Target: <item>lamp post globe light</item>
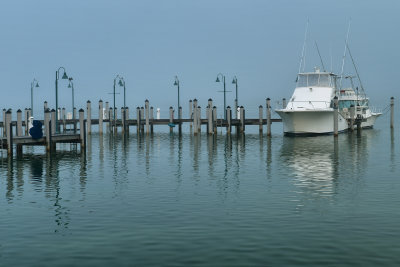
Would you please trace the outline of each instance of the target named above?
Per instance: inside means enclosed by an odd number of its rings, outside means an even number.
[[[59,133],[58,116],[58,87],[59,73],[62,68],[64,72],[63,73],[62,79],[68,79],[68,77],[66,73],[66,71],[64,67],[60,67],[56,72],[55,86],[56,102],[56,133]]]
[[[236,118],[235,116],[236,120],[238,118],[237,114],[237,110],[239,105],[238,100],[238,81],[236,76],[234,76],[232,82],[232,84],[235,84],[236,90],[235,106],[234,104],[235,108],[235,113],[236,115],[235,114]]]
[[[220,82],[222,81],[218,78],[221,76],[223,83],[223,91],[222,91],[224,94],[224,120],[226,120],[226,89],[225,76],[221,73],[220,73],[217,75],[216,82]]]
[[[38,82],[35,78],[31,83],[31,110],[32,114],[31,114],[33,117],[33,89],[34,87],[38,88],[39,86]]]
[[[180,106],[180,83],[178,77],[179,76],[175,76],[174,86],[177,86],[177,90],[178,102],[178,110],[177,108],[178,115],[178,119],[181,119],[179,110]]]

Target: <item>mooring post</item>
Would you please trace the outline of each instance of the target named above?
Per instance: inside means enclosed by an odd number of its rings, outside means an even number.
[[[51,135],[54,135],[56,131],[56,118],[55,109],[52,109],[51,112]]]
[[[393,130],[394,126],[394,97],[391,97],[390,100],[390,128],[392,128]]]
[[[193,105],[192,100],[189,100],[189,112],[188,116],[189,114],[189,119],[193,119]],[[192,130],[192,120],[190,123],[190,130]]]
[[[49,151],[50,151],[51,147],[50,140],[51,136],[50,127],[51,129],[50,114],[50,110],[47,108],[44,113],[44,123],[46,139],[46,150]]]
[[[286,100],[286,98],[283,98],[282,101],[282,108],[285,109],[287,105]]]
[[[271,136],[271,111],[270,98],[267,98],[266,101],[267,117],[267,136]]]
[[[6,136],[7,134],[6,127],[7,129],[6,120],[6,109],[3,109],[3,136]]]
[[[137,134],[140,134],[141,116],[140,113],[140,107],[137,107]]]
[[[72,116],[73,120],[74,133],[76,133],[77,129],[77,124],[76,117],[77,119],[76,113],[76,109],[74,106],[73,111],[73,115],[72,113],[73,117]]]
[[[13,152],[13,147],[12,143],[13,141],[12,123],[12,113],[11,109],[10,109],[5,112],[5,124],[4,124],[6,132],[7,141],[8,151],[8,155],[12,156]]]
[[[125,131],[125,108],[123,107],[121,107],[121,116],[122,130],[123,134]]]
[[[110,119],[109,114],[109,103],[107,100],[105,103],[105,119],[108,120]]]
[[[213,133],[213,113],[212,106],[208,105],[207,108],[207,113],[206,111],[207,119],[207,133],[210,135],[214,134]]]
[[[149,100],[146,99],[145,102],[145,116],[146,130],[146,134],[148,135],[150,131],[150,122],[149,105]]]
[[[48,102],[46,101],[44,101],[44,110],[45,112],[48,108]]]
[[[85,124],[84,115],[84,110],[81,108],[79,111],[79,118],[80,136],[80,141],[81,149],[83,148],[84,150],[85,146],[85,129],[84,122]]]
[[[140,113],[141,121],[145,122],[145,115],[144,108],[143,105],[140,109]],[[141,123],[141,132],[144,133],[145,123]]]
[[[230,106],[228,106],[227,109],[227,126],[226,130],[228,135],[232,134],[231,133],[231,125],[232,115],[232,111]]]
[[[241,124],[240,129],[242,134],[243,133],[245,132],[245,110],[243,106],[241,106],[240,109],[240,120]]]
[[[62,120],[63,128],[63,132],[66,132],[66,113],[65,115],[66,109],[64,108],[62,108],[61,116]]]
[[[263,107],[261,104],[259,107],[259,133],[261,133],[262,135],[263,131]]]
[[[355,115],[355,107],[356,106],[352,105],[350,107],[350,130],[353,131],[354,131],[354,127]]]
[[[236,119],[238,119],[237,108],[238,110],[238,102],[236,98],[234,101],[235,118]]]
[[[114,133],[117,133],[118,130],[117,125],[118,118],[117,107],[114,107],[113,112],[113,117],[114,129]]]
[[[334,98],[333,104],[334,104],[333,108],[334,110],[334,114],[333,118],[334,122],[334,136],[337,137],[338,135],[338,98],[336,95]]]
[[[178,118],[180,118],[179,122],[178,123],[178,131],[180,136],[182,133],[182,107],[179,107],[178,110]]]
[[[111,106],[108,110],[108,114],[107,116],[109,120],[108,126],[109,128],[109,132],[113,131],[112,130],[113,124],[113,120],[114,122],[113,118],[112,114],[113,114],[112,110],[113,110]]]
[[[174,113],[172,105],[169,109],[169,117],[170,133],[174,132],[173,131],[173,125]]]
[[[129,121],[128,123],[129,119],[129,107],[125,107],[124,112],[125,110],[125,130],[128,134],[129,132]]]
[[[16,134],[17,136],[21,136],[23,135],[22,132],[22,112],[19,108],[17,111],[17,130]]]
[[[197,106],[197,111],[198,115],[197,113],[198,128],[198,133],[201,133],[201,107],[199,106]]]
[[[193,123],[193,129],[194,135],[197,135],[198,132],[197,119],[198,114],[197,109],[197,99],[194,99],[193,102],[193,111],[192,116],[193,114],[192,118],[193,117],[192,119]]]
[[[153,130],[154,126],[153,128],[154,122],[154,108],[152,107],[150,107],[150,117],[151,125],[150,130],[152,135],[153,134]]]
[[[217,108],[218,107],[214,106],[212,108],[211,114],[213,123],[213,127],[212,130],[214,134],[217,134],[218,132],[218,128],[217,121],[218,123],[217,119],[218,121],[217,114]]]
[[[103,112],[103,102],[100,98],[99,103],[99,108],[98,112],[99,122],[98,128],[99,126],[99,133],[100,135],[103,134],[103,115],[104,117]]]
[[[87,102],[87,121],[86,119],[87,123],[87,133],[90,135],[92,131],[91,126],[92,122],[91,119],[91,102],[89,99]]]
[[[27,136],[29,131],[28,127],[30,126],[28,126],[29,120],[29,113],[27,108],[26,107],[24,111],[24,115],[25,121],[24,119],[25,125],[25,135]]]

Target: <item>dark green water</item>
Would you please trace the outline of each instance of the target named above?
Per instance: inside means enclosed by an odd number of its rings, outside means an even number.
[[[203,134],[198,138],[185,133],[180,139],[177,134],[157,133],[151,137],[138,138],[133,131],[128,138],[93,135],[89,140],[86,158],[67,145],[58,146],[58,154],[51,157],[46,155],[42,148],[26,149],[23,159],[0,159],[0,266],[278,266],[302,265],[307,266],[400,266],[400,189],[399,130],[392,133],[387,126],[387,120],[380,120],[374,130],[364,130],[360,139],[354,134],[341,134],[335,143],[333,136],[301,138],[283,137],[277,125],[272,139],[249,133],[244,137],[218,135],[216,139]]]

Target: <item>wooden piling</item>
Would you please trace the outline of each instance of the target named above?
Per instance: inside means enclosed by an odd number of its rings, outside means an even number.
[[[259,107],[259,133],[261,133],[262,135],[263,131],[263,107],[261,104]]]
[[[12,156],[13,152],[13,147],[12,143],[13,139],[12,124],[12,113],[11,109],[10,109],[5,112],[5,127],[7,140],[8,150],[8,155]]]
[[[245,131],[245,111],[243,106],[241,106],[240,109],[240,129],[241,133],[244,133]]]
[[[236,98],[234,101],[234,105],[235,119],[238,119],[237,111],[238,107],[238,102]]]
[[[192,119],[193,121],[193,104],[192,100],[189,100],[189,112],[188,116],[189,114],[189,119]],[[192,130],[192,120],[190,123],[190,130]]]
[[[6,109],[3,109],[3,136],[6,136],[7,134],[6,127],[7,129],[6,122]]]
[[[182,121],[180,121],[178,123],[178,130],[180,136],[182,133]],[[179,107],[178,110],[178,118],[180,118],[180,120],[182,120],[182,107]]]
[[[212,106],[210,106],[210,99],[209,101],[209,105],[207,107],[207,113],[206,111],[207,119],[207,133],[210,135],[212,135],[214,131],[213,120],[214,122],[213,117],[213,113]]]
[[[66,109],[64,108],[62,108],[61,116],[62,120],[63,128],[63,132],[66,132]]]
[[[108,115],[107,115],[109,119],[109,122],[108,125],[110,133],[112,131],[113,123],[113,110],[111,106],[108,110]]]
[[[51,112],[51,135],[54,135],[56,132],[56,118],[55,109],[52,109]]]
[[[350,107],[350,127],[349,127],[351,131],[354,131],[354,127],[355,115],[355,107],[356,106],[352,105]]]
[[[85,124],[84,115],[84,111],[85,110],[81,109],[79,111],[79,122],[80,132],[81,150],[85,148],[85,129],[84,122]]]
[[[17,136],[21,136],[23,135],[22,132],[22,112],[19,108],[17,111],[17,130],[16,134]]]
[[[25,135],[27,136],[29,133],[29,125],[28,127],[29,121],[29,112],[27,108],[26,107],[24,111],[24,115],[25,121],[24,119],[25,125]]]
[[[145,103],[145,116],[146,130],[146,134],[148,135],[150,131],[150,116],[149,112],[150,114],[149,106],[149,102],[146,98]]]
[[[137,134],[140,134],[140,128],[141,120],[140,111],[140,107],[137,107]]]
[[[50,110],[48,109],[46,109],[44,115],[44,124],[45,128],[46,142],[46,151],[50,151],[51,149],[51,141],[50,143],[51,138],[51,134],[50,127],[51,129],[50,114]]]
[[[150,107],[150,117],[151,125],[150,130],[152,135],[153,134],[153,130],[154,126],[153,128],[154,114],[154,108],[152,107]]]
[[[267,136],[271,136],[271,111],[270,98],[267,98],[266,101],[267,117]]]
[[[174,132],[173,131],[174,119],[174,113],[172,105],[169,109],[169,117],[170,133]]]
[[[124,110],[125,114],[124,112],[125,116],[125,129],[126,133],[129,133],[129,122],[128,124],[129,116],[129,107],[125,107]]]
[[[98,128],[99,126],[99,134],[102,135],[103,133],[103,115],[104,117],[103,112],[103,102],[100,98],[99,103],[99,115],[98,113],[99,119],[99,123]]]
[[[198,120],[197,118],[198,114],[197,109],[197,99],[194,99],[193,102],[193,119],[192,117],[193,125],[193,129],[194,135],[197,135],[198,131],[197,120]]]
[[[76,117],[77,119],[76,113],[76,109],[74,106],[72,115],[73,117],[72,116],[73,120],[73,124],[74,132],[75,134],[77,130],[77,126]]]
[[[46,101],[44,101],[44,110],[45,112],[48,108],[48,102]]]
[[[393,129],[394,127],[394,97],[391,97],[390,100],[390,128]]]
[[[201,107],[199,106],[197,106],[197,114],[198,112],[197,116],[197,120],[198,126],[197,124],[198,129],[198,133],[201,133]]]
[[[140,109],[140,113],[141,121],[145,122],[143,121],[145,121],[145,115],[144,108],[143,105]],[[140,128],[142,133],[144,133],[145,123],[143,123],[140,125],[142,127]]]
[[[334,114],[333,118],[334,122],[334,136],[337,137],[338,135],[338,98],[336,95],[334,98],[333,104],[334,104],[333,108],[334,110]]]
[[[231,125],[232,115],[232,111],[229,105],[227,108],[227,134],[230,135],[231,133]]]
[[[88,100],[87,103],[87,133],[90,135],[92,131],[91,126],[91,101]]]
[[[218,123],[217,118],[218,120],[217,115],[217,108],[218,107],[214,106],[212,108],[211,114],[213,123],[213,127],[212,130],[214,134],[217,134],[218,131],[217,126],[218,128],[217,121]]]
[[[105,111],[106,115],[105,113],[106,117],[105,115],[106,118],[105,119],[109,120],[110,119],[109,112],[109,103],[110,102],[106,101],[105,106]]]

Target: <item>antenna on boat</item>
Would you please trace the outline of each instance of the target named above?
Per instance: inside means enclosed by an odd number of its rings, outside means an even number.
[[[316,41],[315,40],[315,44],[320,60],[322,65],[323,71],[324,72],[326,72],[325,68],[321,55]]]
[[[333,66],[332,68],[333,63],[332,48],[332,41],[330,44],[330,71],[332,74],[333,70]]]
[[[302,66],[303,63],[303,70],[304,72],[305,64],[305,49],[307,38],[308,29],[309,25],[309,20],[307,20],[307,22],[305,32],[303,45],[302,50],[301,58],[300,62],[299,69],[298,73],[300,73]]]
[[[358,70],[355,63],[353,58],[349,47],[347,43],[346,45],[349,52],[350,57],[352,61],[353,65],[357,75],[358,81],[359,79],[361,89],[364,95],[365,95],[364,86],[363,88],[362,82],[359,75]],[[358,87],[357,90],[358,92]]]
[[[341,73],[340,78],[340,88],[342,88],[342,82],[344,67],[345,59],[347,50],[347,46],[349,34],[351,23],[351,18],[349,21],[347,32],[345,43],[345,47],[343,56],[342,61]]]

